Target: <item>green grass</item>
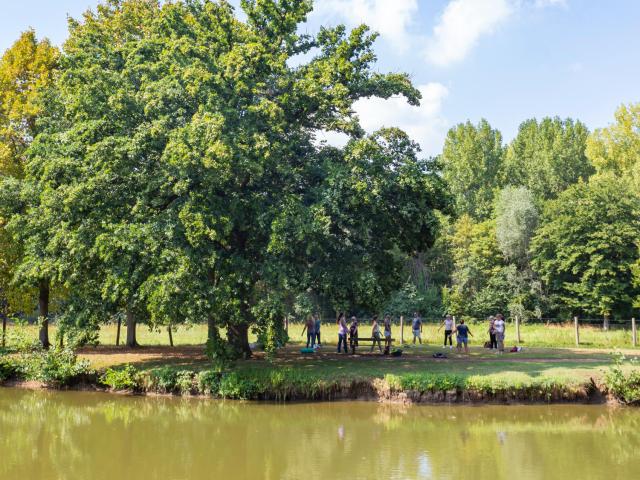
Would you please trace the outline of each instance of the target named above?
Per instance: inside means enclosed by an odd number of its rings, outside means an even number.
[[[575,348],[575,332],[572,324],[523,324],[521,328],[521,345],[527,347]],[[627,349],[632,348],[631,330],[617,328],[604,332],[600,326],[584,325],[580,328],[580,348],[593,349]],[[178,326],[173,328],[173,338],[175,346],[190,345],[204,345],[207,334],[207,325]],[[150,346],[169,345],[169,338],[166,329],[150,330],[144,325],[140,325],[137,330],[138,341],[141,345]],[[430,323],[425,325],[422,339],[429,344],[441,344],[443,335],[442,330],[438,331],[438,325]],[[111,324],[101,327],[99,339],[101,345],[115,345],[116,335],[116,325]],[[471,338],[471,344],[480,345],[487,339],[487,325],[471,323],[470,328],[475,337]],[[337,344],[337,326],[332,323],[322,325],[322,340],[331,345]],[[303,342],[303,324],[290,324],[289,333],[292,342]],[[515,325],[507,324],[505,344],[510,346],[515,345]],[[37,326],[28,326],[26,329],[30,338],[37,339]],[[405,326],[404,333],[405,342],[411,341],[411,326]],[[370,326],[363,324],[360,328],[361,337],[370,333]],[[393,337],[400,341],[400,326],[393,325]],[[8,343],[10,347],[15,336],[11,333],[15,327],[8,326]],[[55,338],[56,327],[52,324],[50,333],[51,339]],[[121,332],[121,344],[125,340],[126,330],[123,325]],[[256,336],[251,333],[250,342],[256,342]]]

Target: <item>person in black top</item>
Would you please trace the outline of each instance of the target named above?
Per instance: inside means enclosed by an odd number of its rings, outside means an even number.
[[[469,352],[468,345],[468,335],[473,336],[468,326],[464,324],[464,319],[461,319],[459,325],[457,325],[455,332],[457,336],[457,348],[460,352],[462,345],[464,345],[464,349],[466,354],[470,353]]]

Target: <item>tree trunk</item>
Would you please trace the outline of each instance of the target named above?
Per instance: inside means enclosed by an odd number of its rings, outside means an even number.
[[[131,310],[127,309],[126,316],[126,325],[127,329],[126,342],[126,346],[131,348],[135,348],[139,346],[137,342],[136,335],[136,319],[134,314]]]
[[[174,345],[172,334],[172,332],[171,325],[168,325],[167,329],[168,331],[170,346],[173,347]]]
[[[229,324],[227,330],[227,339],[235,354],[239,357],[245,358],[250,358],[252,354],[248,340],[248,333],[249,327],[248,323],[242,323],[240,324]]]
[[[2,313],[0,313],[2,317],[2,339],[1,344],[3,348],[6,346],[6,336],[7,318],[6,314]]]
[[[48,323],[49,307],[49,295],[50,291],[49,280],[44,279],[39,282],[39,315],[40,323],[39,340],[43,348],[49,349],[51,345],[49,339]]]
[[[610,322],[610,318],[609,314],[605,314],[604,317],[603,325],[603,329],[604,331],[608,331],[609,330]]]
[[[116,342],[116,346],[119,346],[120,341],[121,327],[122,322],[121,321],[122,318],[120,314],[118,314],[117,317],[117,323]]]
[[[213,316],[209,316],[207,322],[207,328],[208,326],[207,335],[207,341],[212,340],[216,338],[218,333],[216,328],[216,324],[215,320]]]

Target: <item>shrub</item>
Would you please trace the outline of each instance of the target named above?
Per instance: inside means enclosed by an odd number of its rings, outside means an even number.
[[[7,357],[0,357],[0,383],[1,383],[11,378],[15,377],[18,373],[18,366],[16,362]]]
[[[249,378],[242,376],[235,372],[232,372],[221,377],[218,394],[223,398],[245,400],[258,399],[260,394],[263,390],[257,380],[253,378]]]
[[[140,389],[141,381],[141,377],[139,371],[132,365],[128,364],[121,368],[108,368],[102,376],[100,380],[103,384],[108,386],[114,390],[130,390],[134,391]]]
[[[172,393],[176,387],[176,381],[177,375],[175,370],[168,366],[158,368],[150,370],[146,379],[146,389],[160,393]]]
[[[183,395],[190,395],[195,391],[194,386],[195,372],[187,370],[183,370],[176,372],[175,386],[178,392]]]
[[[57,386],[64,386],[72,383],[82,376],[87,375],[92,373],[89,362],[85,360],[78,361],[76,355],[71,349],[65,348],[53,348],[49,350],[38,349],[28,354],[23,354],[20,358],[18,362],[19,371],[25,379],[41,381],[48,385]]]
[[[445,391],[462,389],[464,386],[464,379],[460,376],[448,374],[414,373],[409,374],[397,375],[387,375],[385,379],[390,387],[395,390],[411,390],[418,391],[422,393],[427,392]]]
[[[606,374],[605,379],[606,385],[610,393],[619,401],[626,404],[640,404],[640,371],[632,369],[629,373],[625,374],[622,367],[626,359],[621,353],[614,356],[614,362]]]
[[[208,371],[203,371],[197,374],[197,378],[196,378],[198,393],[206,395],[217,395],[219,391],[221,375],[219,372],[212,370],[206,370]]]

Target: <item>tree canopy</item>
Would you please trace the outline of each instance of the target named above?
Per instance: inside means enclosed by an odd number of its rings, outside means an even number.
[[[50,99],[42,133],[33,141],[24,190],[36,191],[39,197],[11,221],[25,231],[46,230],[44,249],[53,278],[72,292],[72,315],[95,321],[109,313],[125,310],[134,333],[136,317],[155,323],[209,320],[212,340],[223,326],[234,351],[248,354],[247,329],[267,319],[282,318],[284,290],[319,289],[337,301],[343,296],[370,302],[396,285],[393,250],[418,251],[433,242],[437,223],[433,210],[445,207],[442,186],[430,163],[417,158],[418,147],[402,132],[391,128],[365,136],[351,107],[360,97],[402,95],[415,105],[421,96],[404,74],[380,74],[372,69],[374,36],[363,26],[349,32],[342,26],[322,30],[315,36],[301,36],[296,31],[311,9],[309,2],[242,1],[247,20],[241,22],[227,2],[194,1],[159,4],[153,1],[127,0],[107,2],[72,24],[61,60],[62,72]],[[342,150],[314,141],[319,130],[337,130],[350,134],[350,142]],[[290,58],[312,51],[316,52],[309,62],[292,68]],[[136,344],[132,332],[127,343]]]
[[[541,225],[532,242],[533,266],[560,301],[574,312],[608,316],[628,313],[638,290],[633,285],[631,268],[638,258],[637,238],[640,232],[640,200],[636,193],[630,190],[628,181],[612,175],[594,177],[588,182],[580,182],[566,190],[555,200],[548,203],[542,217]]]
[[[462,123],[449,130],[440,160],[442,164],[443,177],[454,200],[455,209],[458,215],[468,214],[473,218],[479,220],[489,218],[492,212],[495,190],[501,187],[503,179],[503,160],[504,152],[501,133],[497,130],[493,129],[487,121],[483,119],[476,126],[470,122]]]
[[[589,133],[587,127],[579,121],[547,117],[538,122],[536,119],[527,120],[520,125],[518,133],[507,149],[505,160],[505,168],[506,184],[528,187],[539,205],[541,201],[553,198],[580,179],[585,180],[592,174],[594,170],[585,153],[586,144]]]

